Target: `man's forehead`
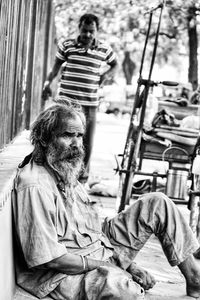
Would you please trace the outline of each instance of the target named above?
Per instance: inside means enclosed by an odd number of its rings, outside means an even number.
[[[87,24],[84,20],[81,24],[80,28],[83,28],[88,30],[91,29],[89,30],[93,29],[91,30],[97,30],[97,26],[95,22],[94,21],[88,24]]]
[[[80,117],[78,116],[74,116],[76,117],[67,118],[61,121],[60,127],[60,131],[62,132],[66,131],[73,132],[77,131],[80,132],[84,132],[84,126],[82,121]]]

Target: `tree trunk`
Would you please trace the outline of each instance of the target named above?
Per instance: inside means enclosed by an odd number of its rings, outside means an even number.
[[[192,6],[193,7],[189,7],[188,12],[188,18],[187,16],[188,21],[187,26],[188,24],[188,29],[189,57],[189,64],[188,77],[188,81],[192,84],[193,90],[197,90],[196,89],[198,85],[198,40],[197,36],[196,17],[196,8]]]
[[[127,86],[128,85],[131,85],[132,81],[132,79],[136,66],[136,65],[132,60],[130,56],[130,53],[127,51],[125,51],[124,54],[124,59],[122,63],[122,67],[126,81]]]

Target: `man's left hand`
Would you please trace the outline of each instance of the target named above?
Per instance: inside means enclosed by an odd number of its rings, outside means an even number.
[[[106,73],[102,74],[100,78],[99,85],[100,87],[104,85],[105,81],[108,80],[108,77]]]

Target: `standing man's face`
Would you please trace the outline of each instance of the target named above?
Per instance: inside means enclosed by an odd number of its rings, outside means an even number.
[[[84,46],[90,47],[92,44],[97,35],[97,27],[95,22],[93,22],[90,24],[89,25],[84,23],[83,21],[80,27],[79,26],[80,40]]]

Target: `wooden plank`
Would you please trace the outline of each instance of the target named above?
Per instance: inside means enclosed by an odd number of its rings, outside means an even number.
[[[52,50],[50,45],[53,41],[51,32],[53,28],[53,4],[51,0],[1,0],[0,5],[0,96],[1,103],[0,110],[1,125],[0,128],[0,149],[10,142],[22,129],[29,128],[30,123],[41,110],[41,94],[43,81],[46,75],[47,69],[47,65],[49,61],[49,54]]]
[[[182,119],[185,117],[192,115],[193,115],[197,116],[199,112],[200,106],[198,105],[188,105],[184,107],[184,106],[177,105],[176,103],[166,102],[168,101],[163,101],[159,100],[158,103],[159,107],[159,111],[163,109],[164,109],[169,113],[175,115],[176,118],[181,120]]]
[[[10,77],[12,60],[11,57],[11,48],[13,41],[13,23],[14,5],[13,5],[11,0],[9,0],[9,15],[7,27],[7,33],[8,31],[7,38],[7,43],[5,51],[6,60],[5,75],[6,79],[4,87],[4,100],[6,117],[7,119],[5,131],[6,138],[4,142],[5,144],[9,142],[11,138],[11,134],[12,114],[12,98],[13,94],[11,94],[12,88]],[[5,88],[8,87],[10,88]]]

